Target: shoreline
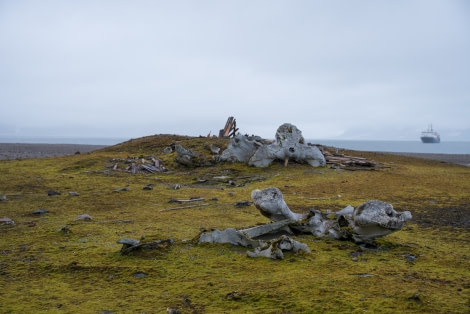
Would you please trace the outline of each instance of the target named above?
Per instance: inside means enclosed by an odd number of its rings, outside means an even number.
[[[109,145],[75,144],[43,144],[21,143],[0,143],[0,160],[16,160],[38,158],[56,157],[76,154],[81,153],[85,153],[111,146]],[[470,154],[450,154],[428,153],[389,152],[385,152],[377,151],[377,153],[389,154],[405,156],[428,159],[444,162],[452,163],[470,167]]]
[[[56,157],[90,152],[110,146],[108,145],[73,144],[39,144],[17,143],[0,143],[0,160],[16,160],[38,158]]]
[[[404,156],[419,158],[428,159],[444,162],[456,164],[468,167],[470,167],[470,154],[450,154],[428,153],[418,153],[398,152],[383,152],[381,153],[390,154]]]

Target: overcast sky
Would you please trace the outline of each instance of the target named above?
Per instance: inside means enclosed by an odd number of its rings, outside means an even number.
[[[218,133],[230,115],[236,117],[239,132],[273,138],[277,127],[286,122],[296,125],[307,139],[368,139],[419,140],[420,132],[432,123],[443,139],[470,141],[470,0],[401,0],[255,1],[103,1],[42,1],[0,0],[0,136],[60,136],[133,138],[164,133],[199,136]]]

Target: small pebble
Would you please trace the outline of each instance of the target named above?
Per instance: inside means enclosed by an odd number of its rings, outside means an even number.
[[[413,255],[407,254],[405,257],[408,262],[413,263],[416,259],[417,258]]]
[[[0,224],[3,225],[15,225],[15,222],[11,219],[7,217],[3,218],[0,218]]]
[[[73,232],[70,230],[68,225],[65,225],[65,226],[55,231],[58,232],[65,234],[69,234]]]
[[[137,278],[141,278],[149,276],[145,273],[141,272],[136,272],[138,273],[134,273],[133,276],[133,277]]]
[[[32,213],[35,215],[41,215],[49,212],[48,210],[44,209],[40,209],[36,210]]]
[[[117,192],[130,191],[130,188],[126,187],[122,188],[113,190],[115,191],[113,192]]]
[[[61,195],[61,193],[51,189],[52,190],[48,190],[48,196]]]
[[[236,202],[235,205],[235,206],[239,207],[250,206],[251,204],[251,202],[249,201],[238,201],[240,202]]]
[[[75,221],[82,220],[91,221],[92,219],[93,218],[89,215],[87,214],[83,214],[81,215],[76,218],[75,217]]]

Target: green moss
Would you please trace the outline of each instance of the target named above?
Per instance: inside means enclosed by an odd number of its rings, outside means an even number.
[[[470,168],[426,160],[374,153],[348,152],[390,166],[376,171],[348,171],[294,164],[284,168],[281,161],[263,169],[228,163],[189,169],[174,162],[175,154],[163,155],[163,149],[175,141],[211,161],[210,143],[223,148],[229,143],[224,139],[193,138],[171,135],[146,137],[87,154],[56,158],[0,162],[0,194],[6,194],[8,199],[0,203],[1,216],[13,219],[17,225],[13,227],[0,226],[0,279],[2,283],[0,312],[98,312],[106,310],[120,312],[164,312],[168,307],[195,313],[247,312],[268,313],[299,312],[468,312],[470,304],[469,229],[464,223],[469,214]],[[334,211],[372,199],[390,202],[398,210],[411,210],[414,219],[403,230],[378,240],[379,249],[369,251],[349,242],[336,241],[305,235],[295,238],[309,246],[311,254],[285,253],[285,260],[248,259],[246,249],[227,245],[196,245],[191,241],[202,229],[240,228],[268,222],[254,206],[235,207],[237,201],[250,200],[251,191],[271,186],[280,188],[289,207],[298,212],[308,212],[311,207]],[[134,175],[112,171],[104,167],[112,158],[153,155],[162,159],[169,172]],[[146,241],[171,238],[176,242],[168,249],[131,256],[122,256],[117,241],[122,238],[140,239],[144,235]],[[170,199],[188,199],[195,196],[205,198],[198,207],[178,208],[188,205],[169,203]],[[92,215],[93,221],[75,221],[76,217],[85,213]],[[50,212],[36,217],[32,212],[43,207]],[[47,196],[49,188],[62,192],[57,196]],[[148,184],[155,184],[150,192],[141,188]],[[129,186],[129,191],[117,193],[112,191]],[[71,233],[56,232],[67,225]],[[78,197],[67,196],[69,191],[81,193]],[[180,184],[181,190],[172,189],[170,184]],[[216,178],[228,176],[230,181]]]

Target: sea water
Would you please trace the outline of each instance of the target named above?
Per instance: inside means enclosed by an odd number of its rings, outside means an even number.
[[[124,142],[130,139],[123,138],[89,137],[85,138],[71,137],[0,137],[0,143],[11,143],[34,144],[70,144],[93,145],[115,145]]]
[[[339,149],[343,149],[363,151],[388,152],[424,153],[447,154],[470,154],[470,142],[459,141],[455,141],[436,143],[423,143],[420,141],[389,141],[367,140],[317,140],[313,139],[306,141],[315,144],[319,144],[326,146],[334,147]]]
[[[368,140],[346,140],[310,139],[305,141],[315,144],[320,144],[324,146],[330,146],[340,149],[344,149],[364,151],[389,152],[424,153],[451,154],[470,154],[470,142],[458,141],[444,141],[440,143],[429,143],[425,144],[420,141],[390,141]],[[0,143],[20,143],[43,144],[73,144],[96,145],[114,145],[129,140],[129,138],[110,138],[90,137],[86,138],[64,137],[0,137]]]

